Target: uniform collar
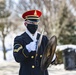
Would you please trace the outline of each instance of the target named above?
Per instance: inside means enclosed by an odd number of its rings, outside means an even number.
[[[34,35],[31,34],[27,28],[26,31],[26,32],[30,37],[33,41],[37,41],[36,37],[37,39],[37,30]]]

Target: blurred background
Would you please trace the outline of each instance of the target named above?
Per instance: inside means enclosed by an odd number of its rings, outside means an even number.
[[[15,36],[19,35],[25,31],[26,29],[24,25],[24,20],[22,18],[22,14],[26,11],[31,9],[37,9],[42,11],[42,15],[40,19],[39,26],[39,32],[41,32],[43,28],[44,29],[44,33],[50,40],[51,36],[56,35],[57,39],[57,47],[56,49],[57,59],[54,66],[49,67],[49,71],[50,75],[57,75],[55,74],[62,75],[64,73],[65,73],[64,75],[68,74],[69,75],[76,75],[76,43],[76,0],[0,0],[0,75],[18,75],[19,67],[19,63],[17,63],[14,61],[13,54],[13,43]],[[68,71],[67,72],[67,68],[69,70],[73,70],[72,72]],[[62,70],[60,73],[59,70]]]

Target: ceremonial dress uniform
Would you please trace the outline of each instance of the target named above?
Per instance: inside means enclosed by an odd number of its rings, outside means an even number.
[[[14,47],[13,54],[16,62],[20,63],[20,66],[19,75],[48,75],[48,71],[47,70],[43,71],[41,70],[40,65],[41,60],[42,56],[43,53],[46,46],[48,42],[48,38],[47,37],[43,35],[41,42],[41,44],[39,48],[38,49],[38,54],[36,55],[36,50],[33,49],[34,45],[33,47],[34,44],[33,44],[35,40],[36,45],[36,47],[38,43],[37,42],[39,39],[41,35],[41,34],[36,31],[35,33],[34,31],[34,35],[31,34],[29,29],[31,29],[27,27],[27,29],[24,33],[20,35],[15,37],[14,42]],[[25,12],[22,16],[25,20],[26,22],[29,18],[29,20],[38,21],[40,16],[41,16],[41,12],[37,10],[33,10]],[[28,24],[27,26],[29,26]],[[32,45],[32,49],[31,47]],[[35,58],[36,57],[36,60]]]

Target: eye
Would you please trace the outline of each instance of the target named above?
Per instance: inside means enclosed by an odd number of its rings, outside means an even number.
[[[28,20],[27,22],[30,23],[34,23],[32,21]]]

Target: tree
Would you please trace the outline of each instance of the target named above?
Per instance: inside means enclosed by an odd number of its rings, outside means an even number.
[[[76,30],[76,23],[75,25],[76,20],[73,16],[71,12],[69,12],[68,8],[65,6],[63,10],[63,12],[61,18],[60,17],[60,22],[59,22],[61,26],[60,27],[61,29],[59,37],[61,43],[64,44],[76,44],[75,38],[76,38],[75,32]]]
[[[10,11],[9,11],[4,7],[6,7],[5,0],[2,0],[0,3],[0,37],[2,41],[3,50],[4,56],[5,61],[6,59],[6,53],[5,42],[5,38],[10,31],[11,24],[12,23],[8,21],[8,18],[10,15],[11,14]]]

